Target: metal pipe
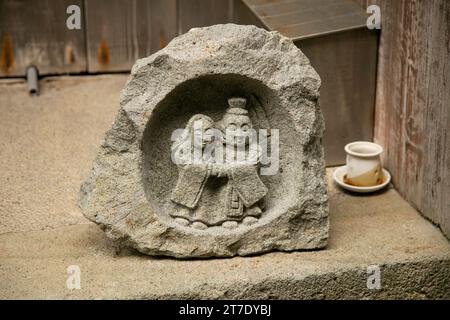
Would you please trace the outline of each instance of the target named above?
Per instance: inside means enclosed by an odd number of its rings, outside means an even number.
[[[38,76],[38,71],[36,67],[35,66],[31,66],[27,68],[26,73],[28,88],[30,95],[35,96],[39,95]]]

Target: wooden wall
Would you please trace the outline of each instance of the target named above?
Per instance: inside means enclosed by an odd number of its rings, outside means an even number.
[[[179,34],[187,32],[190,28],[230,22],[233,17],[233,0],[50,0],[42,1],[20,0],[0,0],[0,77],[17,76],[24,76],[26,67],[33,64],[38,67],[40,74],[85,73],[129,71],[136,59],[147,56],[165,46],[171,39]],[[67,7],[72,4],[79,5],[82,13],[82,30],[70,30],[66,28]]]
[[[382,24],[379,53],[375,123],[375,140],[385,147],[386,151],[383,158],[385,166],[392,172],[394,185],[406,199],[428,218],[439,226],[450,239],[450,0],[355,0],[365,7],[369,4],[377,4],[381,7]]]
[[[36,1],[14,0],[0,0],[0,76],[24,76],[26,68],[31,65],[37,65],[42,74],[50,74],[63,72],[68,73],[77,73],[87,71],[87,65],[84,30],[82,25],[82,30],[69,30],[66,26],[67,15],[66,10],[69,5],[78,5],[83,11],[83,0],[58,0]]]
[[[128,71],[138,58],[144,57],[164,47],[172,38],[189,30],[194,27],[208,26],[214,24],[231,22],[232,2],[227,0],[85,0],[85,7],[88,66],[88,72]]]
[[[233,1],[229,0],[178,0],[178,28],[179,34],[182,34],[194,27],[199,27],[222,23],[233,22]]]
[[[88,72],[97,72],[125,71],[130,69],[137,59],[148,55],[165,46],[177,33],[176,0],[134,0],[130,1],[124,0],[86,0],[85,5],[86,35],[88,63]]]

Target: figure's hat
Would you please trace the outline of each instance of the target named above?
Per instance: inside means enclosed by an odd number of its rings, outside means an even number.
[[[248,110],[246,108],[246,99],[241,97],[233,97],[228,99],[229,108],[226,111],[227,114],[243,115],[247,115],[248,114]]]

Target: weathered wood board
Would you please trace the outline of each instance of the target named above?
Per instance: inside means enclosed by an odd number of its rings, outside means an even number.
[[[178,27],[179,34],[185,33],[194,27],[200,27],[224,23],[232,22],[233,18],[233,0],[178,0],[179,7],[178,16],[179,22]]]
[[[176,0],[134,0],[130,1],[124,0],[86,0],[85,5],[87,50],[88,54],[88,72],[94,72],[129,71],[136,60],[149,55],[165,46],[177,33]]]
[[[129,71],[136,60],[149,55],[164,47],[173,37],[192,28],[222,23],[232,22],[234,2],[230,0],[78,0],[74,1],[66,0],[61,1],[53,0],[32,2],[23,0],[5,0],[0,2],[0,35],[1,44],[0,77],[11,76],[24,76],[26,67],[33,64],[38,67],[40,74],[53,74],[89,72],[89,73],[125,71]],[[81,8],[82,30],[70,30],[66,27],[67,7],[73,4],[77,5]]]
[[[267,29],[267,26],[259,19],[257,15],[244,1],[240,0],[234,0],[233,5],[233,19],[234,23],[238,24],[251,25],[255,25],[261,28],[263,28]]]
[[[83,0],[58,0],[36,1],[14,0],[1,0],[0,6],[0,77],[15,76],[25,76],[26,68],[31,65],[36,65],[41,74],[77,73],[86,71],[86,55],[83,26],[84,19],[81,19],[82,26],[81,30],[69,30],[65,24],[68,16],[66,12],[68,5],[77,5],[83,10]]]
[[[446,0],[421,1],[417,0],[398,0],[394,1],[382,0],[372,1],[356,0],[362,5],[376,4],[380,6],[382,26],[379,53],[375,124],[375,140],[386,148],[383,158],[384,164],[392,174],[394,184],[404,197],[428,218],[440,226],[446,235],[450,238],[450,1]]]
[[[344,149],[346,144],[355,141],[373,141],[377,58],[378,33],[364,28],[351,30],[298,40],[294,43],[305,53],[320,76],[322,81],[320,102],[325,121],[326,128],[323,141],[324,145],[326,164],[330,166],[344,164],[346,157]]]

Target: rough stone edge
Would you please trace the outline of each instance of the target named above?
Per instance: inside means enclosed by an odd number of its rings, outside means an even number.
[[[314,273],[306,276],[281,276],[277,278],[262,278],[255,282],[240,281],[223,285],[211,284],[206,284],[187,290],[176,293],[163,295],[146,294],[129,297],[131,299],[160,299],[164,300],[181,299],[198,300],[202,299],[237,300],[241,299],[260,300],[275,300],[280,299],[284,300],[339,299],[355,299],[359,300],[372,299],[382,300],[391,299],[437,299],[450,300],[450,258],[429,258],[421,261],[414,261],[380,264],[381,274],[381,289],[367,289],[367,283],[368,275],[366,267],[359,266],[342,268],[334,271]]]

